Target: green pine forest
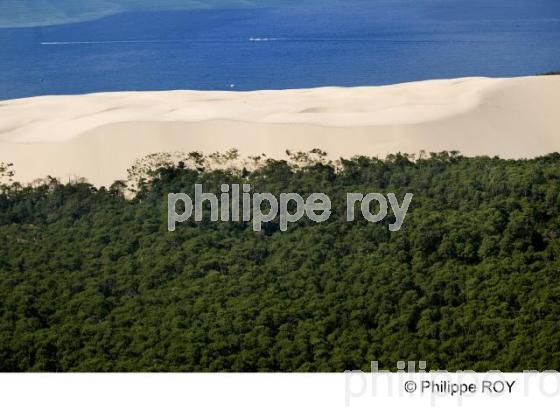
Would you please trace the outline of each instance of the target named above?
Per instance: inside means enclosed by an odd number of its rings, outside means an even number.
[[[18,164],[0,164],[0,371],[125,371],[338,372],[361,369],[367,372],[373,359],[383,368],[395,370],[398,360],[425,360],[429,369],[490,371],[560,370],[560,153],[527,160],[507,160],[496,157],[465,157],[456,152],[397,154],[381,159],[362,156],[330,162],[322,151],[290,153],[286,160],[271,160],[264,156],[241,159],[234,149],[224,154],[157,154],[141,159],[131,166],[128,179],[98,189],[83,179],[62,183],[50,176],[25,187],[12,181]],[[263,230],[255,233],[248,222],[189,222],[178,225],[176,232],[167,232],[167,192],[194,193],[194,183],[202,183],[206,192],[219,192],[220,184],[250,183],[256,192],[328,193],[334,209],[328,222],[316,223],[304,218],[281,233],[277,220],[265,224]],[[346,192],[415,193],[401,231],[389,232],[390,217],[379,223],[345,220]]]

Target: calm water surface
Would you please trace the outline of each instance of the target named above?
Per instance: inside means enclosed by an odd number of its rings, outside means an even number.
[[[408,81],[466,76],[519,76],[560,69],[560,0],[425,0],[419,1],[391,0],[387,1],[352,1],[346,6],[253,8],[226,10],[222,9],[183,11],[127,12],[87,22],[41,27],[0,29],[0,99],[52,94],[72,94],[105,91],[189,89],[212,90],[245,90],[389,84]]]

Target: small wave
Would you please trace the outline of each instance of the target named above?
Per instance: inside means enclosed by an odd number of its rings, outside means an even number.
[[[259,37],[251,37],[250,36],[249,41],[255,42],[259,42],[276,41],[280,41],[283,39],[277,38]]]
[[[106,41],[68,41],[46,42],[41,42],[40,45],[77,45],[98,44],[104,44],[137,43],[158,43],[173,42],[169,40],[108,40]]]
[[[205,38],[200,38],[196,39],[174,39],[152,40],[114,40],[92,41],[47,41],[41,42],[38,44],[45,46],[78,45],[92,45],[115,44],[153,44],[176,43],[233,43],[243,41],[242,39]],[[250,37],[249,41],[259,42],[274,41],[284,40],[279,38],[257,37]]]

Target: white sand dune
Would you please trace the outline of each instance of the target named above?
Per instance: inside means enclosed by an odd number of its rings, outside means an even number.
[[[247,92],[211,92],[189,91],[105,93],[75,96],[52,96],[0,101],[0,162],[14,162],[18,180],[25,182],[48,175],[64,178],[75,175],[82,176],[98,186],[126,177],[126,169],[138,158],[154,152],[193,151],[214,152],[236,147],[243,156],[265,153],[271,157],[284,158],[286,149],[296,150],[323,149],[333,158],[348,157],[359,154],[384,156],[388,153],[457,150],[467,155],[498,155],[508,158],[532,157],[560,150],[560,75],[503,79],[473,78],[428,81],[378,87],[334,88]]]

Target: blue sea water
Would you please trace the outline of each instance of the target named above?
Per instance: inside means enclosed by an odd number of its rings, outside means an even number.
[[[53,94],[73,94],[104,91],[190,89],[209,90],[249,90],[386,84],[428,79],[468,76],[510,76],[527,75],[560,69],[560,0],[363,0],[349,1],[347,5],[300,6],[261,8],[134,12],[126,12],[86,22],[48,26],[0,29],[0,99]]]

